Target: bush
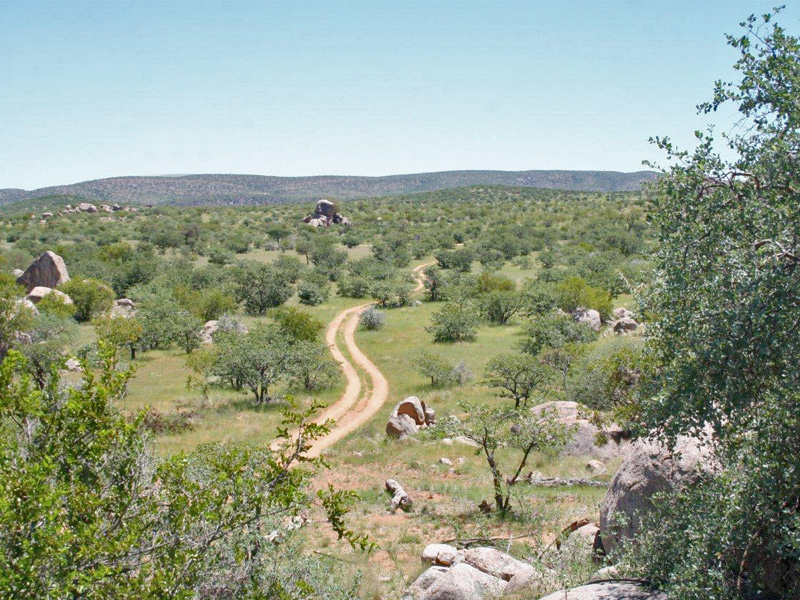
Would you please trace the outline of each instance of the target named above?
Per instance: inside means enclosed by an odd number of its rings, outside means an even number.
[[[452,304],[446,304],[441,310],[433,314],[431,318],[431,324],[425,329],[434,336],[434,342],[451,343],[465,341],[475,341],[477,332],[478,319],[469,307],[463,307]]]
[[[61,285],[59,289],[71,297],[75,306],[75,319],[81,322],[89,321],[95,316],[110,311],[113,305],[114,295],[113,290],[105,283],[92,279],[79,279],[75,278]]]
[[[368,330],[378,330],[382,328],[385,322],[385,312],[379,310],[373,306],[370,306],[360,314],[359,321],[362,328]]]
[[[316,274],[311,274],[303,281],[298,286],[298,293],[299,301],[305,305],[314,306],[320,305],[328,299],[330,291],[330,287],[325,276],[319,276],[315,277]]]
[[[455,385],[463,385],[472,379],[472,373],[463,361],[454,364],[441,356],[426,351],[422,351],[413,361],[419,372],[424,376],[429,379],[432,387],[449,387]]]
[[[549,348],[559,349],[569,344],[590,342],[597,339],[597,335],[588,324],[575,322],[570,316],[554,314],[540,317],[535,317],[523,326],[523,338],[519,344],[522,351],[532,355],[537,355],[543,350]]]
[[[555,285],[555,292],[557,296],[559,308],[567,312],[572,312],[578,308],[596,309],[604,320],[610,317],[613,308],[610,293],[604,289],[592,287],[582,277],[571,277]]]

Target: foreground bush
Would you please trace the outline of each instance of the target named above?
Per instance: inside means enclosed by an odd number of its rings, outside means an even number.
[[[279,451],[218,444],[204,446],[192,453],[159,460],[153,453],[143,430],[143,415],[129,421],[112,407],[124,395],[130,373],[116,371],[114,354],[102,350],[103,367],[97,376],[87,370],[81,387],[60,391],[57,383],[40,391],[30,383],[23,357],[12,351],[0,366],[0,570],[0,597],[22,600],[48,598],[108,598],[131,599],[184,598],[304,598],[317,595],[346,596],[327,571],[301,556],[290,541],[294,527],[289,519],[311,503],[307,487],[312,471],[297,465],[311,441],[325,429],[305,422],[306,413],[287,413],[287,424],[302,431],[303,440],[286,440]],[[335,529],[356,544],[368,544],[345,529],[342,518],[349,495],[333,491],[319,495]]]

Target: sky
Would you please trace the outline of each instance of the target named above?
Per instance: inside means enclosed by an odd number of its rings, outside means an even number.
[[[237,2],[159,1],[53,2],[0,0],[0,188],[35,188],[113,176],[206,173],[240,173],[270,175],[376,175],[466,169],[558,169],[637,171],[645,159],[658,160],[662,155],[648,143],[649,136],[668,135],[685,148],[692,144],[692,132],[710,122],[696,114],[695,105],[709,99],[715,79],[732,79],[736,52],[725,44],[724,33],[736,33],[747,14],[768,12],[776,2],[600,1],[347,1]],[[779,20],[791,33],[800,30],[800,7],[790,4]],[[734,114],[729,109],[712,117],[723,128],[731,124]]]

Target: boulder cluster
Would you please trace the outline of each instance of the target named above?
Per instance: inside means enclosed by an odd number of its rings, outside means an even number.
[[[125,210],[130,211],[135,211],[135,208],[123,208],[120,204],[106,205],[100,205],[99,208],[95,205],[90,203],[80,203],[74,207],[71,205],[67,205],[62,209],[61,214],[87,213],[92,214],[100,212],[109,213]]]
[[[404,596],[404,600],[467,600],[494,599],[502,597],[535,598],[540,595],[538,590],[552,588],[557,577],[554,571],[548,568],[536,568],[492,547],[478,547],[461,550],[447,544],[430,544],[423,551],[421,557],[423,564],[428,567],[411,585]],[[566,591],[559,591],[547,596],[543,600],[666,600],[667,596],[662,592],[648,590],[639,583],[628,580],[613,580],[600,571],[596,582]],[[583,535],[583,529],[591,530],[592,524],[576,530],[567,540],[577,539],[586,546],[594,536]],[[561,544],[562,552],[567,544]]]
[[[435,411],[418,398],[414,396],[410,396],[398,403],[395,407],[386,426],[386,432],[390,437],[399,438],[405,438],[416,433],[421,429],[427,428],[435,422]]]
[[[618,335],[627,335],[637,330],[638,326],[637,322],[633,317],[633,313],[625,307],[618,308],[613,311],[613,319],[607,322],[612,332]],[[595,332],[599,333],[603,322],[600,314],[597,310],[580,307],[571,312],[572,318],[579,323],[584,323],[590,326]]]
[[[301,221],[315,228],[320,227],[329,227],[333,224],[344,225],[349,225],[349,220],[345,217],[337,212],[337,208],[334,203],[325,199],[321,199],[317,204],[313,215],[307,216]]]

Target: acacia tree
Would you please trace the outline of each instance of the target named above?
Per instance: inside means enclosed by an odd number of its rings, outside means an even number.
[[[741,116],[737,127],[722,137],[728,159],[721,156],[713,132],[696,132],[697,147],[691,152],[677,150],[666,137],[654,140],[674,163],[652,190],[658,239],[655,281],[643,299],[650,320],[648,349],[661,365],[652,385],[643,396],[638,425],[645,431],[653,427],[669,440],[711,428],[720,469],[716,476],[681,494],[662,500],[659,512],[644,521],[644,528],[630,560],[655,582],[672,585],[671,598],[800,597],[800,470],[796,469],[800,446],[800,168],[800,40],[773,22],[773,15],[747,19],[741,36],[728,36],[728,44],[740,52],[735,67],[742,79],[733,83],[717,82],[713,100],[699,108],[707,114],[732,104]]]
[[[500,390],[499,396],[514,400],[514,408],[519,409],[520,405],[525,406],[535,390],[550,378],[551,371],[546,366],[542,365],[538,358],[525,354],[501,354],[492,359],[487,363],[485,373],[485,383],[490,387]]]
[[[535,415],[479,405],[463,403],[462,407],[469,416],[463,420],[453,417],[443,420],[441,427],[450,435],[466,437],[479,445],[475,453],[484,455],[492,477],[495,505],[499,512],[506,514],[510,509],[513,486],[519,481],[531,452],[538,451],[555,454],[560,451],[566,443],[571,432],[568,426],[558,422],[554,411],[544,411]],[[502,449],[508,449],[513,452],[503,454],[504,460],[497,452]]]

